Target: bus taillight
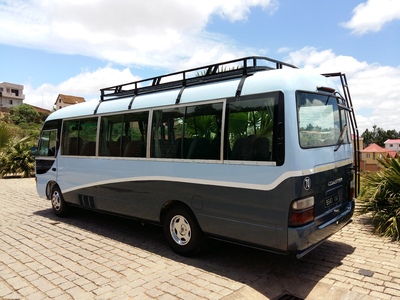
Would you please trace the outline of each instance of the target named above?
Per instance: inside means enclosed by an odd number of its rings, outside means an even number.
[[[354,199],[355,195],[355,186],[354,181],[353,179],[350,183],[349,192],[349,200]]]
[[[303,199],[295,201],[292,203],[289,216],[289,226],[298,226],[303,225],[310,222],[314,220],[314,197],[308,197]]]
[[[355,172],[354,168],[350,168],[352,169],[349,169],[349,194],[348,192],[349,197],[349,201],[351,201],[355,196]]]

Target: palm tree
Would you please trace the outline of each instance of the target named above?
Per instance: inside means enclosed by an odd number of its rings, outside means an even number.
[[[31,154],[30,146],[27,142],[31,137],[25,137],[20,140],[16,141],[11,140],[4,149],[0,156],[0,175],[3,176],[7,174],[21,175],[23,177],[30,177],[34,170],[34,159]]]
[[[4,148],[8,143],[10,140],[12,136],[12,134],[11,132],[5,123],[1,122],[0,125],[0,149]]]
[[[376,227],[376,231],[384,236],[390,237],[394,240],[400,240],[400,158],[386,158],[379,160],[383,167],[382,171],[367,173],[362,177],[362,188],[360,196],[358,198],[361,202],[359,209],[360,214],[371,213]]]

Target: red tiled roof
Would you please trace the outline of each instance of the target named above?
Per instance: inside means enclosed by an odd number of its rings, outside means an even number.
[[[389,150],[381,147],[378,145],[374,143],[370,145],[369,146],[362,150],[360,151],[363,152],[381,152],[379,153],[385,152],[389,152]]]
[[[400,144],[400,139],[389,139],[385,141],[384,144],[391,143],[396,144]]]

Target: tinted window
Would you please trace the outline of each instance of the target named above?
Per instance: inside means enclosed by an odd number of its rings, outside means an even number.
[[[99,154],[103,156],[114,156],[137,157],[146,157],[146,135],[148,119],[148,112],[135,113],[112,116],[106,116],[101,118],[100,145],[100,149]]]
[[[212,159],[216,160],[220,159],[221,131],[222,103],[210,104],[176,108],[172,109],[155,110],[153,114],[152,134],[151,153],[151,157],[163,158],[200,159]]]
[[[59,120],[52,120],[54,121],[49,121],[44,124],[39,140],[38,146],[38,150],[37,154],[40,156],[54,157],[58,154],[57,153],[59,146],[58,135],[60,127],[61,121]]]
[[[273,160],[273,149],[272,145],[274,141],[276,129],[277,110],[278,96],[259,96],[261,97],[243,98],[238,101],[231,101],[228,107],[228,143],[226,151],[228,159],[232,160],[255,161],[269,161]]]
[[[96,145],[97,123],[98,118],[88,118],[84,119],[69,120],[63,122],[62,155],[70,155],[93,156],[96,154]]]
[[[52,129],[54,130],[43,130],[39,140],[38,156],[47,156],[54,157],[56,156],[57,144],[57,129]]]

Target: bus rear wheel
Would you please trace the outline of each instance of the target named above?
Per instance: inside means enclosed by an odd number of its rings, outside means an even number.
[[[191,256],[196,254],[202,250],[203,234],[193,213],[188,209],[182,206],[177,206],[168,211],[163,224],[164,235],[173,251],[184,256]]]
[[[51,199],[52,208],[55,215],[62,217],[66,216],[68,212],[68,204],[64,201],[60,188],[56,185],[55,185],[52,190]]]

